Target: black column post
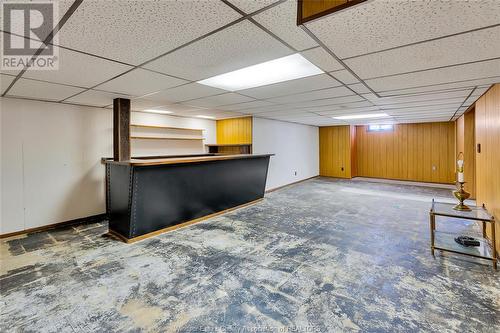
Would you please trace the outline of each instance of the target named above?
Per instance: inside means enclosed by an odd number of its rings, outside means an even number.
[[[115,161],[122,161],[129,160],[131,156],[130,139],[130,99],[117,98],[113,100],[113,156]]]

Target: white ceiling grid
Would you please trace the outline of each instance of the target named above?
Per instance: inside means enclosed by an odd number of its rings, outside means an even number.
[[[175,115],[190,117],[200,115],[224,118],[248,115],[319,126],[348,124],[332,116],[386,112],[391,120],[400,123],[455,120],[492,84],[500,81],[500,0],[468,1],[398,1],[386,0],[370,1],[305,24],[303,28],[296,26],[297,0],[212,0],[184,1],[84,0],[58,33],[60,60],[59,71],[27,71],[21,75],[16,71],[1,71],[1,93],[13,97],[43,100],[110,108],[115,97],[131,98],[133,110],[156,109],[170,111]],[[233,92],[202,85],[196,81],[298,52],[323,70],[324,74]],[[73,1],[60,1],[61,18]]]

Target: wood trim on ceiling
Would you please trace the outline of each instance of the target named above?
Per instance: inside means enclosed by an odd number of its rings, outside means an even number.
[[[304,9],[308,7],[304,5],[315,3],[319,3],[318,1],[304,0],[298,0],[297,13],[297,25],[303,25],[304,23],[312,21],[324,16],[329,15],[338,11],[357,5],[368,0],[348,0],[344,3],[335,5],[335,1],[329,1],[330,3],[329,5],[327,1],[321,1],[324,5],[325,10],[320,11],[310,15],[304,15]]]

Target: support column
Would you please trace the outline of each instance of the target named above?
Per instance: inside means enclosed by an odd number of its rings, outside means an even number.
[[[113,100],[113,153],[114,161],[122,161],[129,160],[131,156],[130,139],[130,99],[117,98]]]

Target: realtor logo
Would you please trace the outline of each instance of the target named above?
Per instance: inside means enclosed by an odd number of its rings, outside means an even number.
[[[58,69],[58,55],[57,48],[54,48],[52,44],[46,45],[43,42],[53,31],[57,17],[57,2],[13,2],[4,2],[2,5],[3,31],[8,32],[3,34],[1,68],[3,70],[21,70],[24,68],[29,68],[33,70],[53,70]],[[57,43],[56,36],[50,42]],[[39,53],[35,58],[34,55],[38,51]]]

